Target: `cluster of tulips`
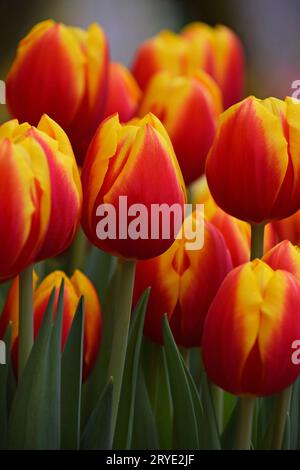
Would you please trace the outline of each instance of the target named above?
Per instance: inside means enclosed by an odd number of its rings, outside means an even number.
[[[300,105],[293,99],[243,97],[245,68],[243,47],[235,34],[225,26],[212,27],[198,22],[187,26],[178,34],[166,30],[141,44],[136,52],[131,69],[111,61],[105,32],[95,23],[85,30],[48,20],[36,25],[20,43],[6,81],[8,109],[13,119],[0,125],[0,272],[2,307],[0,334],[9,352],[6,365],[0,365],[0,448],[24,449],[143,449],[300,448],[299,402],[300,342],[300,196]],[[118,209],[119,196],[127,196],[128,205],[176,204],[184,209],[185,203],[204,204],[204,243],[201,249],[188,251],[185,237],[97,237],[98,205],[114,205],[119,227],[122,223]],[[188,215],[196,224],[195,213]]]

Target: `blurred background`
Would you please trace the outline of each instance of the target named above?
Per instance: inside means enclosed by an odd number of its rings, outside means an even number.
[[[292,93],[291,84],[294,80],[300,79],[300,0],[139,0],[0,0],[1,9],[0,22],[0,42],[1,46],[0,67],[0,79],[4,80],[13,58],[18,42],[36,22],[49,18],[69,24],[84,27],[95,21],[101,24],[108,36],[112,59],[130,66],[135,50],[140,42],[165,28],[169,28],[178,31],[188,22],[199,20],[211,24],[222,23],[232,28],[240,37],[245,47],[248,71],[247,76],[247,94],[254,94],[259,97],[274,96],[283,97]],[[1,106],[0,119],[4,119],[5,107]]]

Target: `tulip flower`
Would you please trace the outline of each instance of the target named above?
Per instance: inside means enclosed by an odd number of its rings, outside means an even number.
[[[105,34],[98,25],[93,24],[85,31],[78,28],[69,27],[51,20],[47,20],[37,24],[19,44],[16,57],[9,72],[7,79],[7,102],[12,115],[22,121],[27,121],[34,125],[38,123],[42,115],[46,113],[63,127],[70,139],[77,159],[81,162],[92,137],[103,116],[105,103],[108,72],[108,48]]]
[[[300,131],[300,107],[294,100],[288,97],[283,101],[273,98],[261,100],[254,97],[250,97],[225,111],[220,117],[215,139],[207,158],[206,169],[206,174],[210,191],[217,204],[225,211],[231,215],[254,224],[261,224],[274,219],[278,219],[290,216],[300,208],[300,193],[299,189],[300,169],[299,147]]]
[[[152,76],[161,71],[168,71],[174,76],[183,74],[189,70],[190,61],[189,57],[192,57],[192,47],[186,39],[168,30],[163,30],[154,37],[142,43],[137,50],[132,67],[132,72],[142,90],[145,90]]]
[[[126,122],[136,116],[141,95],[141,92],[134,78],[129,70],[119,63],[112,62],[109,66],[108,94],[105,108],[104,117],[105,118],[113,114],[118,113],[121,122]]]
[[[0,273],[0,280],[5,280],[16,275],[36,260],[53,256],[65,250],[71,242],[77,228],[80,215],[82,194],[79,175],[72,149],[67,137],[63,130],[48,116],[44,115],[36,128],[26,123],[19,125],[17,120],[8,121],[0,126],[0,182],[1,210],[0,237],[1,244],[0,253],[1,260]]]
[[[171,143],[164,128],[158,119],[150,113],[142,119],[122,126],[117,115],[108,118],[99,127],[89,148],[82,171],[83,199],[83,212],[82,223],[84,231],[91,242],[103,250],[127,259],[145,259],[157,256],[168,249],[175,239],[183,219],[183,206],[185,202],[185,185]],[[159,208],[162,203],[171,216],[167,224],[169,235],[164,234],[152,216],[154,207]],[[179,211],[179,225],[175,220],[169,210],[174,204]],[[153,229],[158,233],[152,237]]]
[[[243,221],[231,216],[218,207],[213,199],[208,187],[207,182],[205,177],[203,177],[194,184],[192,189],[193,195],[193,203],[204,204],[205,216],[207,220],[220,230],[224,238],[231,255],[234,268],[235,267],[250,260],[250,242],[251,232],[249,224]],[[266,235],[264,241],[264,251],[268,251],[278,242],[278,238],[272,224],[266,224]]]
[[[284,240],[266,253],[263,258],[263,261],[269,265],[274,270],[278,269],[287,271],[291,273],[300,281],[300,252],[299,248],[287,240]]]
[[[102,317],[100,305],[97,293],[90,280],[81,272],[76,270],[70,279],[63,272],[59,271],[53,272],[46,277],[37,288],[37,275],[34,275],[34,336],[37,336],[42,323],[43,317],[53,288],[56,288],[54,307],[55,316],[56,312],[60,285],[63,279],[65,283],[64,288],[63,324],[62,329],[62,350],[64,349],[80,297],[84,295],[85,314],[84,337],[83,368],[83,380],[85,380],[91,372],[95,364],[100,345],[102,329]],[[2,338],[9,323],[12,322],[12,336],[11,343],[13,364],[16,372],[18,365],[17,355],[19,327],[19,306],[18,302],[19,294],[19,279],[17,276],[13,282],[8,293],[6,302],[0,320],[0,337]]]
[[[187,348],[200,346],[204,320],[210,305],[215,296],[220,285],[227,274],[232,268],[231,258],[223,238],[218,229],[208,222],[195,219],[195,213],[192,214],[196,223],[195,231],[200,229],[200,222],[204,223],[204,244],[201,250],[187,250],[186,245],[186,236],[177,239],[169,249],[162,255],[149,260],[140,261],[137,263],[133,304],[137,302],[140,296],[149,285],[151,288],[145,320],[145,335],[155,342],[163,344],[162,325],[163,314],[167,313],[169,323],[177,344]]]
[[[263,261],[257,259],[236,268],[227,275],[212,303],[205,320],[202,344],[203,361],[208,375],[212,381],[230,393],[240,395],[249,394],[257,396],[267,396],[281,391],[294,382],[300,373],[300,366],[292,362],[292,345],[294,341],[300,338],[300,284],[292,274],[284,270],[274,270]]]
[[[190,183],[202,175],[204,171],[207,154],[212,143],[215,132],[217,118],[222,110],[221,97],[219,89],[212,79],[204,72],[199,71],[192,76],[179,76],[173,77],[167,72],[162,72],[154,76],[148,85],[141,104],[139,113],[141,117],[148,112],[153,112],[163,123],[171,139],[186,185]]]
[[[187,25],[182,31],[182,35],[192,43],[194,49],[193,58],[195,62],[194,68],[199,67],[208,73],[216,82],[222,91],[224,108],[227,108],[242,99],[244,88],[244,71],[245,67],[244,62],[244,54],[242,44],[234,32],[224,25],[219,25],[212,27],[203,23],[198,22]]]
[[[284,219],[274,221],[273,226],[276,233],[279,241],[288,240],[294,244],[300,246],[300,210],[295,213],[289,217]]]

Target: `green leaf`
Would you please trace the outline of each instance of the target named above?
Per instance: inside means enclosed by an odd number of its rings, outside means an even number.
[[[7,281],[9,282],[3,283],[0,286],[0,319],[3,311],[3,308],[5,304],[7,297],[8,292],[11,285],[11,281]]]
[[[88,419],[109,379],[108,372],[109,363],[111,352],[114,327],[114,317],[116,306],[116,302],[119,289],[119,284],[120,280],[119,275],[119,270],[116,269],[108,287],[104,301],[102,304],[102,314],[103,326],[101,346],[93,372],[88,378],[82,389],[82,398],[83,402],[82,411],[82,424],[85,425]]]
[[[9,419],[8,432],[8,449],[58,449],[60,445],[60,358],[63,298],[63,281],[59,295],[56,318],[53,327],[52,322],[55,290],[52,291],[39,333],[36,339],[16,392],[13,402]]]
[[[226,426],[229,421],[235,407],[238,399],[237,396],[233,395],[232,394],[225,391],[224,392],[224,427]]]
[[[51,426],[51,439],[53,448],[59,449],[61,444],[61,356],[62,334],[62,329],[64,305],[64,280],[62,278],[56,311],[56,316],[52,328],[49,351],[48,362],[48,388],[47,393],[49,402],[47,407],[50,408],[52,421]]]
[[[231,450],[234,448],[235,436],[238,418],[239,410],[239,401],[238,399],[234,408],[222,434],[221,440],[222,444],[222,449]]]
[[[113,447],[117,449],[125,449],[127,450],[131,448],[133,421],[134,416],[136,389],[137,377],[140,359],[141,346],[143,333],[144,321],[150,289],[147,289],[141,297],[132,316],[132,321],[130,327],[124,372],[117,418],[116,429],[114,439]]]
[[[8,415],[8,376],[10,361],[10,345],[12,328],[11,323],[8,327],[3,340],[5,344],[5,349],[4,353],[6,357],[6,364],[0,364],[0,427],[1,431],[0,436],[0,449],[4,449],[5,447],[7,435]]]
[[[143,362],[144,374],[149,397],[154,414],[159,441],[159,449],[169,449],[172,447],[173,431],[173,404],[165,352],[163,347],[153,342],[146,338],[143,338]]]
[[[196,418],[192,394],[189,382],[182,361],[181,356],[175,343],[170,329],[166,315],[163,317],[163,327],[166,357],[168,366],[174,410],[174,449],[199,449],[198,425]]]
[[[111,423],[112,405],[113,385],[112,378],[105,388],[97,403],[96,407],[92,412],[88,421],[81,440],[81,448],[85,450],[110,450],[112,446],[111,435]]]
[[[291,401],[290,410],[290,443],[291,449],[295,450],[296,449],[300,449],[300,376],[293,385]]]
[[[137,382],[137,386],[135,404],[133,429],[131,449],[138,450],[151,450],[159,448],[157,431],[155,421],[146,385],[143,371],[140,364]]]
[[[285,430],[284,433],[282,447],[283,450],[291,450],[291,419],[290,414],[288,414],[286,420]]]
[[[274,410],[276,402],[276,396],[267,396],[269,397],[259,398],[257,400],[257,426],[256,440],[254,443],[254,447],[257,449],[270,449],[272,440],[274,423],[275,415]]]
[[[193,403],[198,426],[199,444],[199,448],[203,450],[220,450],[221,448],[219,433],[213,404],[210,390],[204,372],[202,374],[202,392],[201,399],[194,381],[182,357],[181,358],[189,384],[192,396]]]
[[[82,376],[83,354],[84,317],[84,307],[83,298],[81,298],[78,305],[67,340],[62,357],[62,370],[61,423],[61,449],[78,449],[80,444],[80,412],[81,398]]]
[[[111,279],[116,267],[116,262],[117,258],[93,246],[90,250],[86,263],[85,274],[90,278],[94,285],[101,299],[105,298],[105,295],[109,282]]]

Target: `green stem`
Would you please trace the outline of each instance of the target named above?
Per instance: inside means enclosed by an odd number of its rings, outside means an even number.
[[[265,225],[266,224],[263,223],[259,224],[251,224],[251,258],[250,256],[251,261],[257,258],[262,258],[262,257],[264,253],[264,233]]]
[[[272,443],[271,445],[272,449],[281,450],[284,433],[287,416],[289,412],[290,403],[292,390],[292,386],[291,386],[279,393],[276,400],[275,409],[275,420],[273,430]]]
[[[224,391],[219,387],[212,383],[211,384],[211,389],[216,415],[219,433],[221,434],[223,430],[224,405]]]
[[[240,399],[238,414],[238,418],[236,430],[235,443],[235,449],[242,450],[250,450],[252,430],[253,414],[255,402],[255,397],[249,396],[241,396]]]
[[[33,333],[33,266],[30,266],[19,275],[19,326],[18,349],[18,376],[20,378],[24,370],[33,345],[34,334]]]
[[[134,284],[135,268],[136,264],[135,261],[123,260],[119,260],[120,266],[120,290],[118,294],[117,303],[116,315],[114,319],[114,330],[111,355],[109,366],[109,376],[113,377],[114,382],[112,412],[112,436],[114,436],[121,390],[124,369],[128,338],[129,327],[132,303],[132,296]]]

